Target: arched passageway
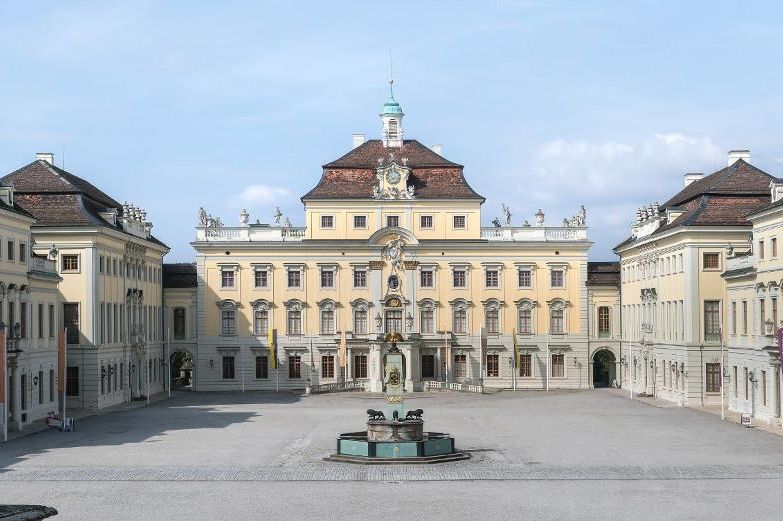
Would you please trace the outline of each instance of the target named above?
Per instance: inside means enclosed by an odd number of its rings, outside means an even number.
[[[596,388],[611,386],[616,379],[616,359],[614,354],[608,349],[599,349],[593,356],[593,386]]]

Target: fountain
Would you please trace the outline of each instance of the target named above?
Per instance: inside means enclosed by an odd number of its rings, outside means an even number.
[[[386,410],[382,411],[372,409],[368,409],[367,431],[341,433],[337,440],[337,452],[326,458],[327,461],[334,461],[356,463],[434,463],[466,459],[470,457],[468,453],[456,451],[453,437],[448,434],[424,431],[423,410],[419,409],[404,412],[404,363],[402,354],[396,344],[403,339],[399,333],[394,332],[386,335],[384,340],[391,345],[385,358],[384,375]]]

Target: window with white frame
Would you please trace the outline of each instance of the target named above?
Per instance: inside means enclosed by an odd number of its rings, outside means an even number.
[[[364,215],[355,215],[353,218],[354,228],[361,229],[366,228],[367,226],[367,217]]]
[[[528,300],[524,300],[518,303],[518,330],[520,334],[533,334],[533,303]]]
[[[334,216],[330,215],[322,215],[321,218],[321,228],[328,229],[330,229],[334,227]]]
[[[257,301],[253,303],[253,334],[259,336],[268,334],[269,322],[269,304],[265,301]]]
[[[387,227],[399,227],[399,216],[395,215],[388,215],[386,219],[386,223]]]
[[[551,303],[550,308],[550,334],[565,334],[565,305],[563,301],[557,300]]]
[[[565,288],[565,268],[561,267],[552,267],[550,271],[550,288]]]
[[[490,301],[485,306],[485,326],[487,334],[495,335],[500,333],[500,322],[499,303],[496,301]]]
[[[354,288],[367,288],[367,269],[364,267],[355,267],[353,273],[353,284]]]
[[[235,302],[231,300],[225,300],[218,303],[220,309],[221,323],[221,335],[226,336],[231,336],[236,335],[236,312],[237,306]]]
[[[232,267],[222,267],[221,270],[221,288],[235,288],[235,269]]]
[[[297,301],[293,301],[288,303],[286,307],[287,319],[287,335],[302,335],[302,307],[301,303]]]
[[[551,353],[551,374],[552,378],[565,378],[565,355],[562,353]]]
[[[335,334],[335,304],[331,301],[325,301],[320,306],[320,330],[321,334]]]
[[[453,216],[453,228],[456,229],[465,229],[466,227],[466,216],[464,215],[457,215]]]
[[[518,288],[532,288],[532,280],[533,282],[532,273],[532,269],[529,267],[520,267],[518,270]]]
[[[269,270],[266,268],[256,268],[254,272],[254,288],[268,288],[269,284]]]
[[[498,288],[500,283],[499,273],[499,269],[496,267],[488,267],[485,271],[485,287],[490,288]]]
[[[289,268],[287,272],[287,284],[288,288],[302,288],[302,273],[301,268]]]
[[[455,334],[466,334],[468,329],[467,318],[467,303],[463,301],[459,301],[452,304],[453,325],[453,330]]]
[[[433,216],[431,215],[424,215],[420,216],[420,227],[423,229],[429,229],[433,228]]]
[[[462,267],[455,267],[452,271],[452,282],[454,288],[463,288],[467,287],[467,269]]]
[[[435,333],[435,304],[431,301],[427,300],[422,302],[420,305],[420,334],[426,335]]]
[[[353,309],[353,332],[356,334],[368,334],[368,304],[362,300],[354,304]]]
[[[420,272],[420,287],[425,288],[430,288],[434,287],[434,276],[435,276],[433,268],[422,268]]]
[[[320,282],[321,288],[335,288],[335,268],[331,267],[322,267],[320,273]]]
[[[79,254],[62,254],[61,269],[62,272],[79,272]]]

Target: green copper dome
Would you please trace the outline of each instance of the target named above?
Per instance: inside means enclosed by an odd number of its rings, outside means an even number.
[[[404,115],[400,105],[393,97],[393,80],[389,80],[390,88],[390,97],[388,101],[384,104],[381,111],[380,116],[389,115]]]

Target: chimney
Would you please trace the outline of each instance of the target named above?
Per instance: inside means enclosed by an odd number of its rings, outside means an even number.
[[[704,173],[686,173],[684,176],[684,187],[688,186],[695,181],[699,180],[703,177]]]
[[[363,134],[354,134],[352,135],[353,143],[353,149],[357,148],[365,142],[365,135]]]
[[[442,156],[442,145],[440,144],[433,144],[431,148],[432,151],[441,156]]]
[[[742,159],[750,164],[751,155],[749,150],[730,150],[728,153],[728,166],[730,166],[736,162],[737,160]]]
[[[38,152],[40,153],[36,153],[36,159],[45,161],[50,164],[54,165],[54,154],[49,152]]]

